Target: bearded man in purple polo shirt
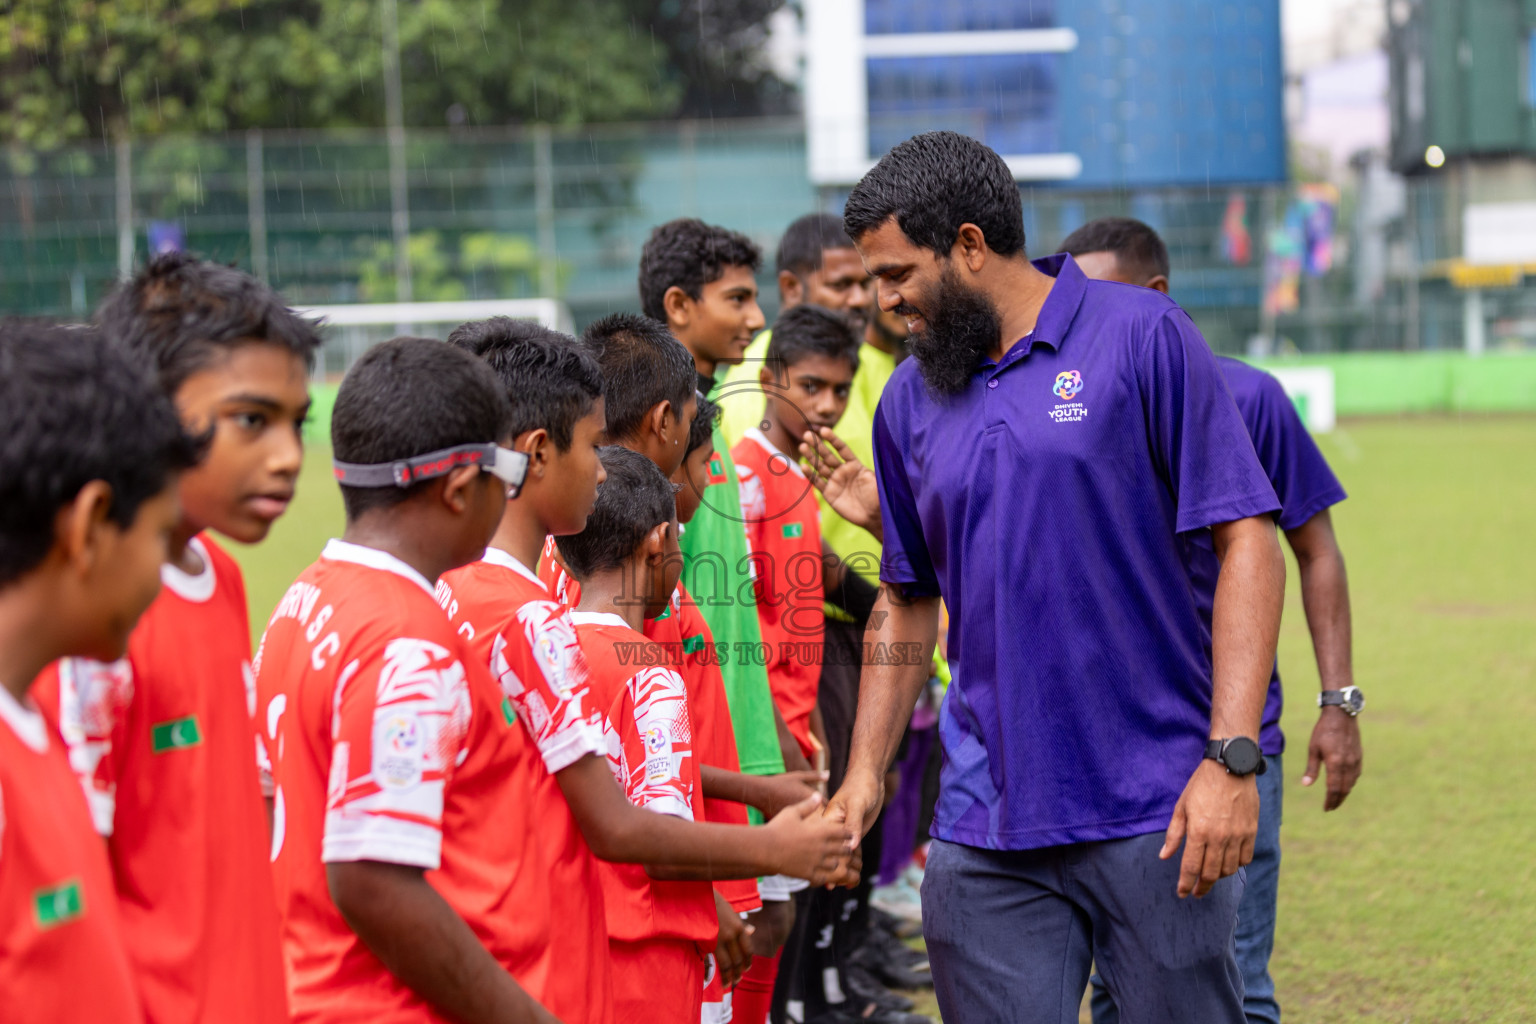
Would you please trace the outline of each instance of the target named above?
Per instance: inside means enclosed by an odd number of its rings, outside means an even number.
[[[1019,191],[1004,161],[982,144],[951,132],[922,134],[894,148],[850,193],[844,223],[878,285],[879,306],[908,318],[912,356],[889,381],[875,417],[874,444],[885,544],[848,777],[828,809],[868,828],[881,804],[883,778],[925,679],[942,597],[950,612],[950,650],[961,654],[939,721],[945,759],[923,894],[924,926],[940,1007],[950,1021],[1074,1021],[1093,963],[1128,1024],[1241,1024],[1245,1017],[1232,933],[1258,820],[1259,729],[1279,624],[1285,570],[1272,516],[1280,507],[1210,351],[1186,314],[1158,292],[1088,280],[1069,257],[1026,258]],[[1184,561],[1184,536],[1208,528],[1220,569],[1210,631],[1205,630]]]
[[[1344,562],[1328,509],[1347,497],[1277,379],[1262,370],[1220,355],[1217,360],[1282,508],[1278,522],[1297,558],[1304,608],[1320,675],[1319,716],[1309,739],[1303,786],[1313,786],[1325,765],[1327,773],[1325,812],[1339,808],[1361,775],[1362,747],[1357,717],[1365,701],[1352,676],[1350,602]],[[1260,735],[1267,771],[1258,781],[1261,803],[1258,833],[1239,910],[1235,952],[1243,977],[1247,1024],[1280,1024],[1280,1010],[1268,966],[1274,942],[1279,874],[1284,737],[1280,725],[1283,696],[1277,667],[1271,674]],[[1130,218],[1102,218],[1076,230],[1060,245],[1089,277],[1169,291],[1170,262],[1166,245],[1150,226]],[[1207,534],[1189,534],[1187,560],[1204,621],[1208,624],[1219,568]],[[1093,997],[1093,1024],[1116,1024],[1120,1014],[1106,992],[1096,982]]]

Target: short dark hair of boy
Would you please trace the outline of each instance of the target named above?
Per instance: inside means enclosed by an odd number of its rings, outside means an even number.
[[[286,348],[312,369],[321,341],[316,324],[294,313],[273,290],[257,278],[233,268],[180,252],[162,255],[109,295],[95,316],[105,337],[147,361],[168,394],[174,395],[188,377],[204,369],[229,350],[256,342]]]
[[[633,437],[640,431],[647,413],[660,402],[669,401],[678,417],[698,384],[693,358],[662,321],[631,313],[614,313],[591,324],[582,336],[583,343],[600,368],[605,396],[606,431],[610,440],[617,441]]]
[[[600,458],[607,474],[584,530],[578,534],[555,537],[563,561],[577,580],[584,581],[599,573],[619,568],[630,558],[649,532],[659,524],[672,522],[676,516],[675,499],[677,489],[650,459],[632,450],[618,446],[600,448]]]
[[[722,411],[721,406],[700,393],[697,397],[697,412],[690,429],[685,457],[712,439],[714,427],[720,418]]]
[[[755,273],[761,265],[761,253],[757,245],[744,235],[690,217],[667,222],[653,229],[642,249],[639,271],[639,292],[643,311],[652,318],[666,322],[664,295],[674,285],[695,301],[701,299],[704,286],[719,279],[728,267],[745,266]]]
[[[338,462],[372,465],[404,460],[464,444],[500,443],[510,435],[512,412],[504,388],[489,365],[463,349],[431,338],[403,336],[382,343],[367,351],[348,372],[338,390],[331,422],[333,457]],[[397,506],[435,483],[429,479],[405,487],[340,487],[349,522],[367,511]]]
[[[814,213],[799,218],[790,224],[783,234],[776,255],[776,273],[787,271],[801,278],[822,268],[823,254],[827,249],[854,249],[854,243],[845,230],[842,218],[831,213]]]
[[[56,515],[89,481],[100,480],[111,486],[110,520],[124,529],[131,527],[142,504],[163,491],[171,474],[195,464],[199,449],[184,433],[175,409],[153,378],[92,328],[67,328],[13,320],[0,322],[0,586],[8,585],[40,564],[53,546]]]
[[[766,355],[766,365],[776,377],[781,377],[797,362],[809,355],[818,355],[833,359],[846,359],[854,371],[858,369],[860,341],[845,318],[823,308],[803,303],[781,313],[774,322]]]
[[[512,436],[543,428],[560,451],[569,450],[577,421],[591,412],[594,403],[603,393],[603,373],[595,360],[574,338],[532,322],[499,316],[460,325],[449,334],[447,342],[484,359],[500,379],[512,407]]]
[[[1160,275],[1166,278],[1170,273],[1170,262],[1167,247],[1156,231],[1141,221],[1130,218],[1109,217],[1092,221],[1078,228],[1063,241],[1059,251],[1075,256],[1096,252],[1113,252],[1121,266],[1127,271],[1137,273],[1148,279]]]
[[[911,242],[947,258],[964,223],[972,223],[981,229],[990,250],[1006,257],[1025,250],[1020,191],[1004,160],[993,150],[970,137],[947,131],[937,131],[914,136],[891,149],[853,189],[845,205],[844,224],[849,236],[855,240],[893,217]]]

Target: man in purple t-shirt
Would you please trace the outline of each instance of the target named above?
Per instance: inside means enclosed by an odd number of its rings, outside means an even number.
[[[1153,291],[1088,280],[1068,256],[1030,262],[1024,251],[1020,191],[996,153],[966,136],[938,131],[899,144],[849,194],[844,221],[878,287],[879,304],[908,318],[912,357],[891,378],[875,416],[874,445],[885,545],[848,775],[827,811],[868,827],[881,805],[882,779],[925,680],[942,598],[950,611],[950,650],[961,652],[938,726],[945,757],[923,894],[924,927],[940,1007],[947,1020],[1073,1021],[1093,962],[1129,1020],[1158,1024],[1242,1024],[1242,990],[1231,939],[1259,813],[1260,726],[1283,598],[1284,564],[1271,515],[1280,508],[1210,351],[1184,311]],[[1221,567],[1211,630],[1205,632],[1185,565],[1183,535],[1208,529]]]
[[[1361,772],[1362,752],[1357,719],[1364,700],[1352,679],[1350,602],[1344,564],[1328,509],[1347,497],[1276,378],[1231,358],[1217,360],[1282,507],[1278,522],[1297,558],[1303,601],[1321,679],[1320,714],[1309,741],[1303,786],[1315,783],[1322,765],[1328,770],[1324,811],[1336,809],[1351,791]],[[1248,866],[1236,937],[1236,957],[1243,974],[1248,1024],[1279,1024],[1280,1013],[1268,967],[1274,939],[1279,868],[1284,738],[1280,728],[1282,693],[1277,667],[1271,674],[1260,738],[1268,769],[1259,780],[1261,810],[1253,860]],[[1168,292],[1170,265],[1166,245],[1151,227],[1129,218],[1104,218],[1078,228],[1060,246],[1091,277]],[[1189,571],[1208,627],[1218,569],[1208,537],[1197,533],[1187,536]],[[1095,979],[1094,1024],[1117,1024],[1115,1006]]]

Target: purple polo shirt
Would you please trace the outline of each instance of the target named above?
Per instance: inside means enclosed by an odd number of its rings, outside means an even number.
[[[932,835],[948,841],[995,849],[1024,849],[1135,836],[1163,829],[1202,755],[1210,727],[1211,669],[1180,534],[1280,508],[1212,354],[1188,316],[1168,298],[1148,289],[1088,280],[1068,256],[1053,256],[1034,265],[1056,280],[1031,335],[976,370],[966,392],[940,400],[927,391],[914,358],[898,366],[876,410],[874,448],[885,527],[881,577],[913,594],[942,595],[950,612],[949,651],[960,653],[955,677],[941,710],[940,735],[945,757]]]
[[[1277,520],[1283,530],[1298,528],[1321,511],[1344,500],[1347,496],[1279,382],[1272,375],[1228,356],[1216,359],[1254,444],[1256,453],[1283,508]],[[1208,530],[1185,535],[1188,565],[1204,625],[1207,648],[1219,564]],[[1266,698],[1260,745],[1266,756],[1284,753],[1285,739],[1279,724],[1284,700],[1276,664]]]

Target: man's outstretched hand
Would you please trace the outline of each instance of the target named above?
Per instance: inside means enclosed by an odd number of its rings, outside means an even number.
[[[823,813],[845,823],[850,836],[849,849],[855,849],[872,826],[883,805],[883,779],[850,771],[843,784],[830,799]]]
[[[847,445],[830,428],[822,427],[818,434],[808,431],[803,436],[800,451],[806,462],[809,478],[831,507],[846,520],[870,532],[877,539],[884,541],[875,472],[863,464]]]
[[[1203,760],[1188,783],[1174,810],[1159,857],[1168,860],[1184,845],[1178,889],[1178,897],[1205,896],[1219,879],[1233,874],[1252,860],[1258,824],[1259,800],[1256,782],[1253,776],[1233,776],[1214,760]]]

